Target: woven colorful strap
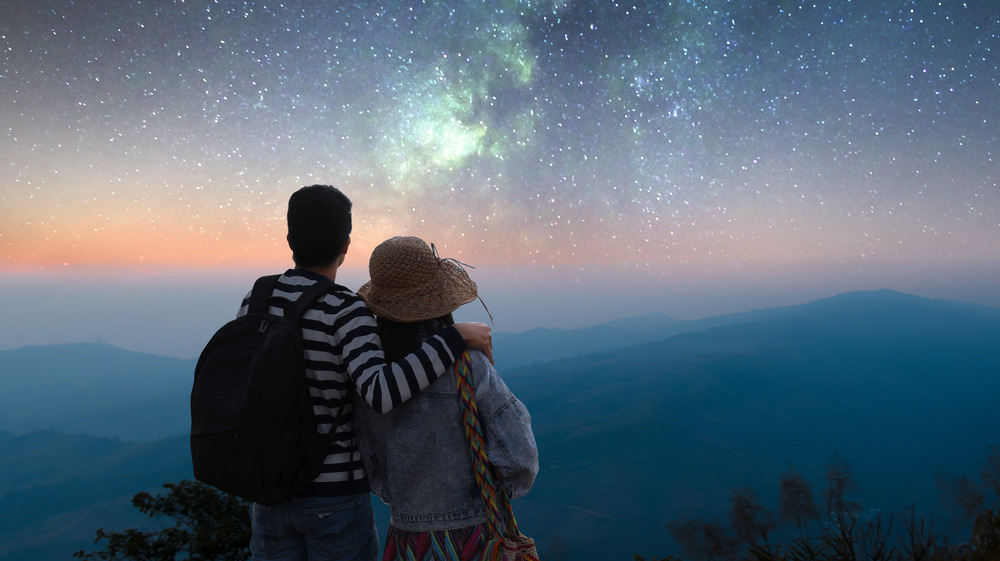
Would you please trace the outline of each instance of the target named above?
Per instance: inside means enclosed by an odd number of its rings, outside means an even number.
[[[488,524],[494,536],[503,536],[505,527],[507,532],[515,535],[519,534],[509,499],[488,459],[483,429],[479,417],[469,363],[469,356],[467,351],[455,363],[455,378],[461,405],[465,434],[469,444],[474,473],[485,504]]]

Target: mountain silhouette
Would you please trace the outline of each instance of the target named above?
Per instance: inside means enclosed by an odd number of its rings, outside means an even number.
[[[496,338],[501,375],[531,411],[542,468],[532,492],[513,503],[522,529],[537,540],[543,556],[551,542],[566,544],[567,559],[596,561],[678,553],[665,528],[670,521],[688,517],[724,517],[730,488],[750,486],[775,510],[779,477],[792,466],[812,483],[819,502],[825,463],[834,453],[850,461],[859,487],[855,499],[872,512],[890,513],[914,506],[919,513],[938,518],[946,513],[935,484],[935,473],[977,473],[989,446],[1000,444],[1000,410],[994,405],[1000,392],[1000,310],[955,302],[925,299],[888,290],[844,294],[811,303],[689,322],[651,315],[580,330],[536,330],[529,333],[534,351],[520,352],[521,366],[502,365],[503,352],[514,353],[519,338]],[[99,345],[47,347],[0,352],[1,393],[11,406],[41,392],[21,370],[7,381],[10,368],[32,362],[39,383],[67,382],[78,395],[94,395],[85,380],[111,384],[122,377],[146,380],[131,405],[124,394],[90,411],[96,427],[147,422],[125,414],[175,392],[151,413],[178,419],[179,436],[137,444],[117,439],[24,432],[0,423],[0,446],[0,513],[30,509],[31,523],[4,519],[13,530],[0,532],[0,559],[65,559],[73,549],[90,548],[96,528],[120,529],[136,522],[127,501],[133,493],[190,475],[186,444],[187,395],[193,361],[167,360]],[[380,529],[386,531],[385,509],[378,509]],[[608,333],[603,348],[592,341]],[[61,432],[85,432],[53,424]],[[541,360],[553,352],[565,358]]]
[[[853,465],[865,507],[891,513],[915,504],[928,513],[942,510],[933,476],[936,472],[977,472],[988,446],[999,443],[1000,410],[994,406],[1000,391],[1000,310],[918,298],[890,291],[847,294],[803,305],[771,310],[743,321],[673,336],[669,339],[505,372],[506,382],[531,410],[543,468],[537,485],[518,505],[523,527],[550,526],[574,548],[598,560],[622,556],[608,544],[636,543],[633,553],[662,554],[670,540],[664,528],[670,520],[685,517],[725,517],[729,489],[750,485],[775,506],[779,476],[793,465],[821,491],[824,464],[835,453],[848,459]]]
[[[0,352],[0,429],[17,433],[47,429],[140,441],[153,440],[187,430],[190,420],[187,408],[195,361],[145,354],[98,343],[81,343],[49,346],[32,346]]]

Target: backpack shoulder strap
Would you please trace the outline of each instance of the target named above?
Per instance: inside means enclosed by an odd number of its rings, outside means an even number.
[[[271,275],[258,278],[255,282],[250,295],[248,312],[255,312],[266,311],[266,301],[271,297],[279,279],[280,275]]]
[[[289,306],[286,310],[285,316],[297,320],[301,318],[305,311],[313,302],[333,288],[336,284],[328,278],[324,277],[305,289],[301,295],[293,302]],[[345,394],[345,403],[342,403],[334,422],[327,434],[325,439],[328,445],[332,443],[337,435],[337,429],[341,424],[346,411],[347,405],[346,401],[353,390],[349,388],[347,396]],[[349,451],[353,452],[354,443],[353,437],[349,447]],[[352,469],[349,480],[354,481],[354,473]]]
[[[295,301],[287,304],[284,316],[298,320],[309,306],[317,299],[335,285],[331,280],[324,278],[307,287]],[[248,312],[266,312],[270,303],[272,303],[272,296],[281,275],[269,275],[258,278],[255,282],[250,295]]]
[[[321,296],[330,290],[335,284],[325,277],[314,283],[305,289],[294,302],[290,303],[286,309],[285,316],[297,320],[301,318],[307,308]]]

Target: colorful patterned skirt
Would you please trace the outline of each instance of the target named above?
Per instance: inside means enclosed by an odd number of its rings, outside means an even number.
[[[477,561],[482,559],[484,547],[489,539],[489,531],[486,523],[457,529],[436,531],[412,531],[400,530],[390,525],[386,539],[385,550],[382,561]]]

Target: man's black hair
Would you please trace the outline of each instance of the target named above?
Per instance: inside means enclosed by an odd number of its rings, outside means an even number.
[[[288,232],[287,241],[293,253],[293,260],[298,267],[323,267],[331,265],[340,255],[348,241],[352,228],[351,209],[353,204],[340,190],[329,185],[313,185],[303,187],[291,195],[288,204],[287,218]]]

